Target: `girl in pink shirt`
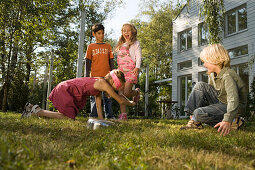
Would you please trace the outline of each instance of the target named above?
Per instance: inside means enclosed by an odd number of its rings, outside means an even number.
[[[132,90],[133,86],[137,84],[139,71],[140,70],[141,60],[141,50],[139,41],[137,39],[137,31],[133,24],[124,24],[122,27],[122,34],[120,38],[119,39],[117,46],[115,50],[116,51],[118,55],[117,56],[118,69],[122,71],[124,73],[126,81],[123,92],[125,96],[129,97],[133,97],[134,102],[136,103],[139,101],[140,95],[139,88]],[[126,106],[124,105],[120,105],[121,115],[120,113],[119,119],[127,120],[126,110]]]
[[[52,102],[54,106],[59,112],[54,112],[46,110],[42,110],[38,105],[33,105],[29,103],[26,104],[23,112],[22,117],[29,117],[32,115],[36,115],[41,117],[58,118],[68,118],[75,119],[75,118],[79,112],[79,109],[81,109],[85,106],[86,102],[88,96],[96,96],[96,101],[98,116],[99,119],[103,119],[102,109],[101,104],[102,100],[101,99],[101,95],[100,91],[105,91],[108,95],[112,97],[121,105],[126,105],[133,106],[136,104],[132,101],[130,102],[125,99],[121,98],[114,90],[119,90],[123,88],[125,81],[124,74],[118,70],[114,70],[109,73],[103,78],[91,77],[87,77],[77,78],[65,81],[60,83],[54,88],[49,96],[49,98]]]

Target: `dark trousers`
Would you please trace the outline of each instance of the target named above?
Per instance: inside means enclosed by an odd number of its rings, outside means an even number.
[[[103,91],[102,93],[103,104],[104,108],[105,118],[112,118],[114,117],[112,109],[112,99],[107,97],[106,96]],[[91,107],[91,112],[89,116],[92,117],[98,117],[96,105],[95,98],[96,97],[92,96],[90,97]]]
[[[223,103],[220,102],[217,97],[218,96],[218,92],[216,91],[214,87],[204,82],[198,82],[194,87],[189,97],[185,107],[184,110],[186,112],[190,115],[194,116],[194,120],[213,126],[218,123],[222,121],[225,113],[227,112],[227,105]]]

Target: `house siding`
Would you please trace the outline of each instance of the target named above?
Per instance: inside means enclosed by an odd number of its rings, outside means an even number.
[[[198,65],[198,60],[200,52],[207,46],[198,46],[198,24],[204,21],[199,16],[199,8],[195,2],[189,8],[189,13],[187,13],[187,6],[184,7],[179,15],[173,22],[173,49],[172,72],[172,100],[180,101],[180,88],[178,85],[178,78],[182,76],[188,75],[192,75],[192,82],[198,82],[198,73],[207,70],[203,67]],[[223,39],[222,43],[226,49],[230,49],[238,47],[244,45],[248,45],[248,53],[250,54],[238,58],[232,59],[231,64],[234,65],[244,63],[248,63],[251,57],[255,55],[255,42],[254,44],[255,36],[255,0],[242,0],[238,1],[234,0],[225,0],[224,2],[226,11],[234,9],[246,3],[247,11],[247,29],[241,31],[229,36],[222,35]],[[192,48],[186,51],[179,52],[179,45],[178,34],[183,31],[192,27]],[[192,60],[192,68],[179,71],[177,69],[178,63],[183,62],[188,60]],[[249,77],[249,84],[251,83],[255,74],[255,63],[251,66],[250,64]]]

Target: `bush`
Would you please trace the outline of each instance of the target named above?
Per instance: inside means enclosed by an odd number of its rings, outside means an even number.
[[[253,78],[253,82],[251,83],[250,92],[248,95],[247,105],[246,114],[244,115],[243,116],[247,119],[249,120],[254,119],[255,105],[255,78]]]

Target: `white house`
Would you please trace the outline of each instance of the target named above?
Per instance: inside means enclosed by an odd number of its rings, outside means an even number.
[[[182,109],[192,89],[193,83],[200,81],[207,81],[206,70],[199,59],[199,55],[203,48],[207,47],[208,36],[208,32],[204,30],[203,21],[199,16],[199,8],[195,2],[194,4],[190,4],[190,8],[187,12],[187,6],[184,6],[179,15],[173,20],[173,52],[172,75],[172,100],[178,101],[178,106]],[[224,0],[225,10],[226,10],[224,30],[222,43],[229,52],[231,59],[231,65],[241,77],[247,85],[248,89],[255,75],[255,64],[249,64],[251,59],[255,56],[255,0]],[[187,116],[182,111],[181,116]]]

